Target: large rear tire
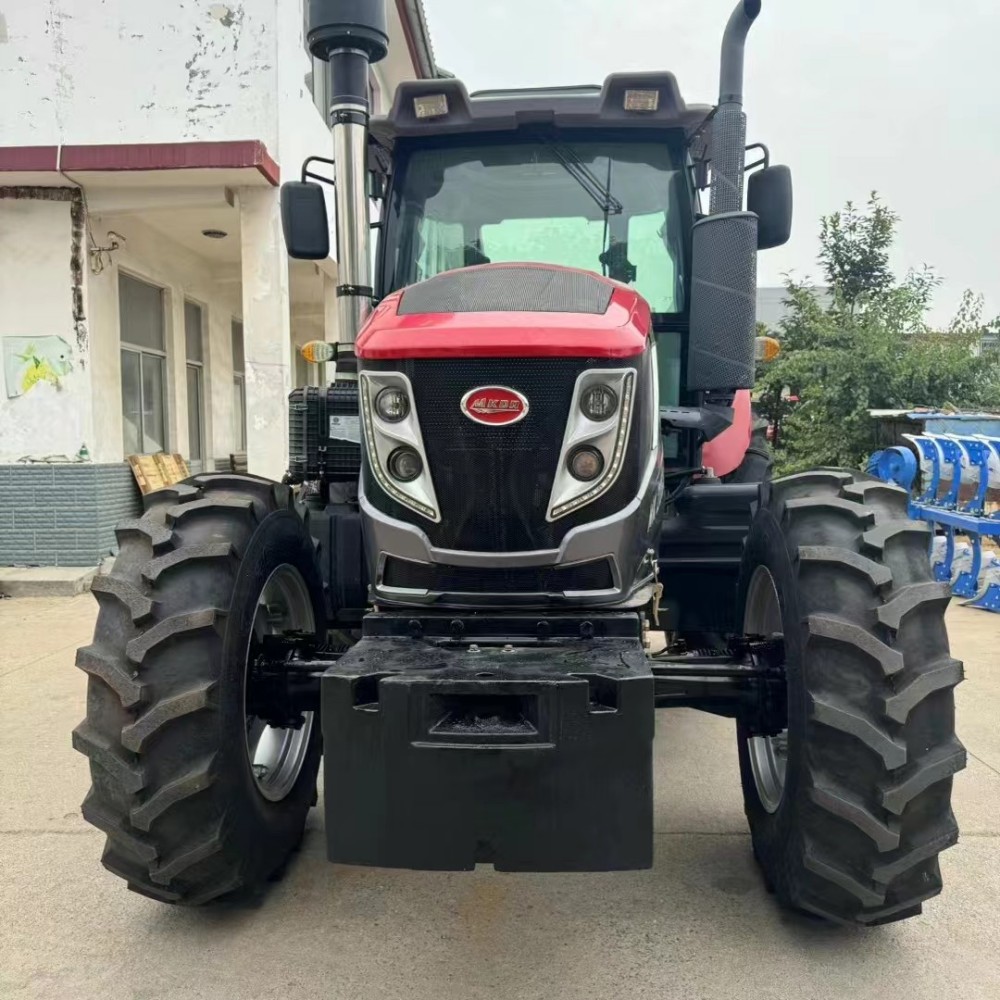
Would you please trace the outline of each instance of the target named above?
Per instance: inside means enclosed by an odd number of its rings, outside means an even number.
[[[786,477],[762,488],[762,501],[748,533],[738,595],[746,633],[783,633],[787,687],[787,730],[772,738],[737,728],[741,777],[754,851],[768,885],[783,904],[839,922],[875,925],[919,914],[922,902],[941,891],[938,853],[957,841],[958,831],[950,803],[953,774],[965,766],[965,752],[954,733],[954,687],[962,678],[962,664],[950,657],[944,617],[950,596],[949,585],[934,582],[928,561],[928,527],[908,520],[906,492],[856,473],[825,471]]]
[[[291,630],[324,633],[322,588],[313,543],[283,486],[250,476],[202,475],[147,497],[144,516],[117,528],[120,551],[109,574],[97,577],[92,588],[100,604],[93,644],[78,650],[77,664],[89,674],[86,720],[73,732],[73,745],[90,758],[92,787],[82,807],[83,817],[107,834],[102,863],[137,892],[167,902],[196,905],[263,882],[282,867],[301,840],[307,812],[314,801],[320,750],[320,723],[309,716],[299,729],[272,728],[246,715],[247,663],[261,634]]]

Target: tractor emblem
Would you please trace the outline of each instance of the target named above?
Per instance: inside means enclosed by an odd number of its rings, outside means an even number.
[[[529,410],[528,398],[515,390],[501,386],[483,386],[471,390],[463,396],[460,406],[463,413],[470,419],[476,422],[489,425],[508,425],[518,422],[526,416]]]

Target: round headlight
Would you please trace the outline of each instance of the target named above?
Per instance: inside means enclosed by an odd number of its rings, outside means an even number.
[[[587,482],[597,479],[601,474],[604,468],[604,460],[600,450],[590,446],[582,446],[573,450],[568,457],[567,462],[568,468],[572,476],[580,481]]]
[[[582,393],[580,404],[583,414],[589,419],[595,421],[601,421],[609,419],[616,412],[618,405],[618,396],[612,388],[603,384],[593,384]]]
[[[379,416],[387,422],[399,422],[408,415],[410,407],[407,395],[402,389],[390,387],[381,390],[378,394],[375,401],[375,408]]]
[[[423,468],[421,457],[412,447],[401,447],[396,449],[388,456],[388,469],[393,478],[400,482],[410,482],[416,479],[421,473]]]

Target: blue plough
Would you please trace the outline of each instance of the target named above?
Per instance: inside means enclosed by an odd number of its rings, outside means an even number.
[[[902,435],[915,445],[919,461],[907,447],[891,447],[874,454],[869,463],[869,472],[912,492],[919,468],[922,491],[909,502],[910,518],[930,522],[941,530],[932,547],[935,579],[952,583],[952,592],[970,606],[1000,612],[1000,557],[983,549],[983,538],[1000,538],[1000,512],[986,512],[987,491],[1000,488],[1000,437],[926,433]],[[973,488],[972,496],[964,502],[960,500],[963,483]],[[956,534],[965,535],[969,542],[956,543]]]

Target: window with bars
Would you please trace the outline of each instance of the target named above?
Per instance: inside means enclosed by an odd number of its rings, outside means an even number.
[[[188,425],[188,458],[191,463],[199,463],[203,462],[205,436],[204,347],[204,314],[201,306],[191,301],[185,301],[184,308],[186,359],[187,401]]]
[[[163,289],[121,272],[119,278],[119,306],[123,442],[125,455],[154,453],[167,450],[166,385],[166,345]]]

